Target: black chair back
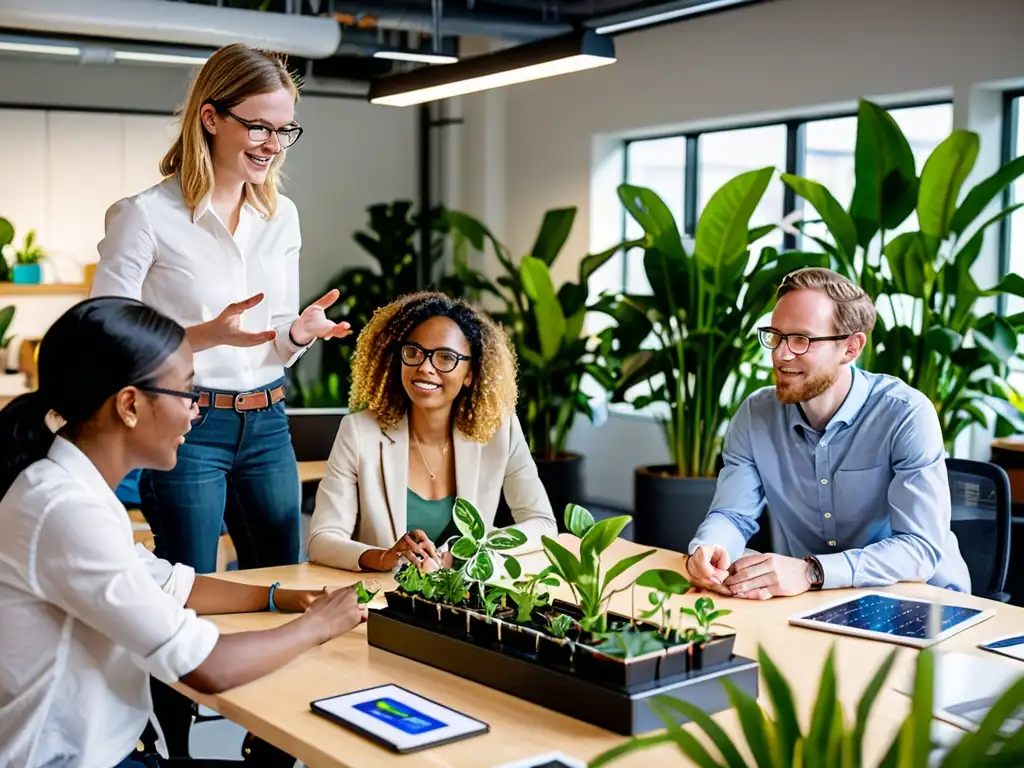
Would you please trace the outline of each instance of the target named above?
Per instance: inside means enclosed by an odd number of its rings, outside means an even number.
[[[951,526],[969,570],[974,595],[1005,602],[1010,598],[1005,589],[1010,559],[1011,523],[1011,503],[1009,478],[1002,468],[992,463],[961,459],[946,459],[952,505]]]

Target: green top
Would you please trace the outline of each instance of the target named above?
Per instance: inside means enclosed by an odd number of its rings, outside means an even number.
[[[411,489],[407,489],[407,530],[413,530],[418,529],[424,531],[432,542],[440,546],[450,537],[460,535],[454,523],[452,512],[456,498],[455,495],[436,500],[425,500]]]

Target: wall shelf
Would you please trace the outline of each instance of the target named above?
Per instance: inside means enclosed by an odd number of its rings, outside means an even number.
[[[89,293],[90,286],[83,283],[53,283],[31,284],[20,284],[9,282],[0,282],[0,296],[30,296],[85,295]]]

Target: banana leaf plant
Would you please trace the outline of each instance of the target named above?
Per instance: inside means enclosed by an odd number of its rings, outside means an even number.
[[[471,244],[480,250],[489,240],[504,271],[494,282],[458,271],[457,275],[472,288],[499,298],[501,306],[491,314],[509,330],[517,353],[519,369],[520,418],[531,453],[539,459],[554,460],[564,455],[566,444],[577,414],[593,419],[590,397],[583,391],[584,375],[590,373],[604,388],[611,389],[615,383],[599,365],[593,343],[583,330],[589,296],[588,282],[592,274],[627,244],[618,244],[602,252],[585,256],[580,262],[577,282],[566,281],[556,291],[551,271],[570,234],[577,212],[575,207],[547,210],[530,252],[515,263],[508,250],[483,228],[475,232]],[[459,231],[465,233],[472,231],[472,224],[460,220]]]
[[[813,238],[831,256],[833,268],[860,284],[877,303],[879,319],[859,363],[866,369],[899,377],[928,396],[937,409],[947,450],[952,451],[954,441],[970,424],[989,426],[994,415],[997,436],[1024,432],[1021,394],[1008,383],[1009,372],[1022,360],[1017,344],[1024,327],[1024,314],[1008,317],[981,307],[986,300],[1003,295],[1024,296],[1024,277],[1009,273],[995,285],[982,289],[971,273],[988,237],[998,237],[993,227],[1024,204],[1012,205],[990,216],[985,211],[1024,170],[1024,156],[1007,163],[960,198],[964,183],[974,167],[979,151],[979,136],[966,130],[954,130],[929,156],[918,178],[910,145],[892,117],[875,104],[860,101],[854,162],[855,192],[847,211],[823,185],[808,179],[784,174],[782,180],[815,208],[831,238]],[[904,226],[915,210],[918,228]]]
[[[599,333],[601,363],[615,377],[613,400],[630,402],[636,409],[660,402],[666,412],[660,415],[677,477],[713,477],[726,425],[745,397],[771,380],[756,338],[756,326],[773,308],[776,286],[788,272],[804,266],[829,264],[827,253],[781,253],[768,246],[753,257],[752,244],[772,231],[771,225],[749,230],[749,221],[775,171],[771,166],[737,175],[715,192],[699,218],[692,254],[686,249],[669,208],[653,190],[623,183],[618,190],[622,204],[643,230],[644,266],[652,294],[605,297],[595,307],[614,318],[614,325]]]
[[[704,768],[865,768],[868,764],[864,756],[868,718],[897,656],[894,649],[882,663],[862,694],[852,721],[848,721],[838,689],[833,647],[825,661],[807,732],[802,730],[791,686],[762,647],[758,653],[767,694],[775,714],[770,718],[756,700],[725,681],[728,698],[738,714],[741,732],[754,763],[742,756],[735,740],[708,714],[692,703],[665,696],[655,698],[651,705],[666,723],[667,731],[635,737],[595,757],[588,768],[602,768],[627,755],[664,744],[674,744],[687,759]],[[932,757],[931,725],[933,714],[935,669],[934,650],[926,649],[918,655],[910,712],[885,752],[878,768],[991,768],[1024,765],[1024,729],[1007,735],[1005,727],[1024,703],[1024,676],[1008,687],[994,703],[976,730],[966,733],[938,761]],[[678,724],[680,716],[689,720],[707,737],[707,746]]]
[[[4,218],[0,217],[0,282],[9,282],[11,279],[11,269],[4,251],[14,240],[15,230],[11,222]]]
[[[333,275],[315,296],[309,297],[303,305],[307,305],[332,289],[338,289],[341,297],[326,313],[333,322],[348,321],[356,334],[369,321],[375,310],[405,294],[418,290],[417,267],[420,260],[420,235],[423,224],[429,226],[431,233],[430,250],[425,256],[428,287],[440,290],[454,297],[463,297],[468,293],[467,283],[455,276],[464,267],[457,262],[451,270],[445,270],[444,255],[452,233],[453,222],[474,222],[467,214],[455,215],[439,206],[425,213],[416,211],[409,200],[369,205],[367,231],[356,231],[352,238],[375,261],[375,266],[356,266],[343,268]],[[351,374],[351,362],[356,346],[351,343],[323,345],[319,375],[305,381],[298,373],[314,356],[302,358],[292,371],[296,406],[347,406]]]

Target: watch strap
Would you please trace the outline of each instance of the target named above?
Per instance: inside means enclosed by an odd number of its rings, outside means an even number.
[[[808,556],[803,559],[809,564],[809,579],[812,591],[816,591],[822,589],[824,580],[824,575],[823,568],[818,558],[812,556]]]

